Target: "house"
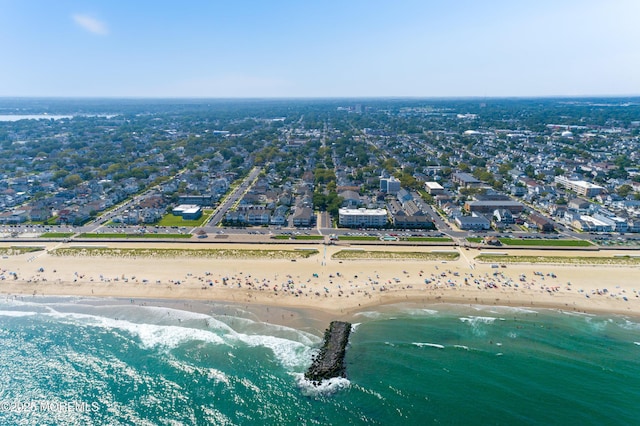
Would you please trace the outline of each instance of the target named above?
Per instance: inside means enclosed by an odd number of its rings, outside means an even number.
[[[362,206],[362,201],[359,193],[350,190],[346,190],[339,193],[338,195],[343,199],[342,206],[348,208],[356,208]]]
[[[397,192],[396,197],[399,203],[404,206],[405,203],[412,200],[413,196],[405,189],[401,189]]]
[[[628,222],[621,218],[616,216],[609,212],[602,211],[593,214],[593,218],[613,227],[613,231],[623,233],[628,232]]]
[[[462,230],[486,230],[490,229],[490,221],[484,217],[479,215],[477,216],[460,216],[455,218],[455,222],[458,227]]]
[[[293,221],[293,225],[297,227],[307,227],[312,225],[315,217],[311,208],[307,207],[299,207],[301,208],[296,208],[295,213],[292,219]]]
[[[135,225],[139,223],[140,222],[140,218],[139,213],[136,209],[132,211],[128,211],[124,212],[121,216],[114,218],[114,222],[119,222],[124,223],[130,225]]]
[[[553,222],[546,218],[540,215],[534,213],[529,216],[528,220],[531,225],[536,228],[543,232],[554,232],[554,227]]]
[[[582,213],[586,213],[589,210],[591,203],[586,200],[578,198],[573,198],[568,202],[567,207],[570,209],[575,210]]]
[[[628,220],[628,232],[636,233],[640,233],[640,219],[632,219]]]
[[[138,207],[143,208],[149,208],[160,209],[165,207],[165,202],[163,197],[159,195],[152,195],[145,198],[139,202]]]
[[[28,218],[27,210],[16,210],[0,213],[0,223],[7,224],[17,224],[26,222]]]
[[[34,207],[28,211],[29,220],[38,222],[42,222],[47,220],[51,217],[51,213],[50,209],[42,207],[43,208],[38,208]]]
[[[595,218],[587,215],[582,215],[579,220],[575,220],[571,223],[573,227],[582,231],[593,232],[614,232],[614,225],[606,223]]]
[[[527,189],[523,186],[515,185],[511,185],[510,188],[510,192],[512,195],[520,197],[525,195],[527,193]]]
[[[211,184],[211,191],[215,194],[223,194],[228,190],[229,186],[229,182],[224,178],[219,178],[214,180]]]
[[[496,209],[493,214],[494,218],[495,216],[495,221],[504,225],[514,224],[515,222],[514,218],[510,210],[504,209]]]
[[[142,209],[139,213],[139,217],[142,222],[147,224],[154,223],[158,222],[164,215],[164,209],[144,208],[146,209]]]
[[[77,206],[73,206],[71,207],[62,209],[58,211],[57,223],[78,224],[83,223],[89,219],[90,215],[86,209],[80,208]]]
[[[270,221],[271,217],[271,210],[264,208],[249,208],[246,212],[246,223],[253,225],[268,225]]]
[[[448,195],[444,194],[442,195],[438,195],[435,197],[436,203],[438,207],[443,208],[443,206],[452,201],[452,197]]]
[[[286,214],[288,210],[288,207],[284,206],[279,206],[274,210],[270,220],[270,224],[280,226],[284,225],[286,222]]]

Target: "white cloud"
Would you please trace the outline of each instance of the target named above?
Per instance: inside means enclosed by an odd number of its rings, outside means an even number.
[[[90,16],[81,14],[74,14],[72,17],[75,23],[82,28],[87,31],[93,34],[100,35],[107,35],[109,32],[107,27],[105,23]]]

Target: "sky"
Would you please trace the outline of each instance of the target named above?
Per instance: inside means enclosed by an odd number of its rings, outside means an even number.
[[[184,0],[0,0],[0,97],[139,97],[268,98],[333,97],[480,97],[615,96],[640,95],[640,0]]]

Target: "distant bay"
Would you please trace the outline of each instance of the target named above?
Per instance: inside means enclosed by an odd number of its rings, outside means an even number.
[[[38,120],[45,119],[50,120],[69,119],[74,117],[71,115],[58,115],[40,114],[18,115],[6,114],[4,115],[0,114],[0,122],[13,122],[23,120]]]
[[[0,114],[0,122],[14,122],[22,120],[52,120],[71,119],[78,116],[85,117],[103,117],[108,119],[112,118],[116,116],[115,114],[91,114],[69,115],[41,114]]]

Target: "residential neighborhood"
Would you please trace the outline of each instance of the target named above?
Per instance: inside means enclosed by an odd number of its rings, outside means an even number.
[[[13,104],[5,99],[0,106],[0,225],[87,226],[157,226],[169,215],[191,224],[204,218],[207,231],[256,227],[273,229],[317,228],[320,234],[331,232],[318,223],[318,214],[329,213],[331,229],[410,230],[416,232],[489,232],[525,235],[554,234],[569,236],[614,233],[632,241],[640,229],[640,103],[636,100],[597,99],[501,100],[378,100],[352,102],[348,100],[245,102],[241,101],[191,102],[178,108],[170,103],[103,101],[86,105],[79,101],[50,100],[45,108],[31,99]],[[11,120],[17,109],[38,118]],[[221,211],[223,201],[233,192],[237,198]],[[218,211],[220,219],[212,223],[207,215]],[[243,182],[247,187],[240,193],[232,191]]]

